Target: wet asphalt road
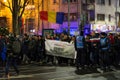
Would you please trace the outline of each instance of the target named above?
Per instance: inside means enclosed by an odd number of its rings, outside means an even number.
[[[96,69],[88,69],[77,71],[76,72],[76,68],[72,66],[47,66],[49,65],[42,66],[34,64],[29,64],[31,65],[25,65],[19,66],[20,74],[17,76],[15,76],[15,73],[13,69],[11,67],[10,72],[10,79],[8,79],[4,77],[3,78],[4,72],[3,68],[0,68],[0,80],[120,80],[120,71],[118,70],[111,71],[103,73],[98,72]]]

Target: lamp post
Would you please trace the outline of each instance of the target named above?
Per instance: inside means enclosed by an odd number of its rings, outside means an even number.
[[[82,1],[81,0],[77,0],[77,16],[78,20],[77,18],[78,24],[78,30],[80,33],[80,29],[81,19],[81,7],[82,7],[81,5]]]
[[[39,29],[40,25],[40,21],[39,23],[40,19],[39,8],[40,6],[39,1],[41,0],[38,0],[38,25],[37,34],[39,34],[40,27]]]
[[[117,21],[117,17],[118,13],[117,10],[118,4],[118,0],[114,0],[116,1],[115,6],[116,4],[115,9],[115,19],[116,31],[117,31],[118,26]]]
[[[82,30],[82,26],[81,25],[83,22],[83,9],[82,4],[83,6],[83,2],[84,1],[80,0],[80,16],[79,29],[79,35]]]
[[[68,35],[70,35],[70,0],[68,0]]]

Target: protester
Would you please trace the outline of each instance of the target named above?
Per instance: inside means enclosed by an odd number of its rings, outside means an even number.
[[[115,54],[114,63],[115,61],[114,66],[118,68],[119,68],[120,62],[120,34],[116,36],[115,37],[115,42],[114,47],[116,52]]]
[[[16,75],[19,75],[19,71],[17,65],[17,60],[21,49],[20,48],[20,44],[17,38],[15,36],[14,39],[13,38],[11,42],[10,40],[10,44],[7,45],[10,45],[7,50],[7,58],[5,70],[5,74],[8,79],[10,77],[9,70],[11,66],[13,66],[16,72]]]
[[[86,43],[85,47],[86,46],[85,50],[86,54],[86,63],[87,67],[91,67],[92,60],[91,62],[90,58],[91,48],[91,43],[90,38],[91,36],[90,35],[86,35],[85,41]]]
[[[5,66],[5,64],[7,57],[7,41],[5,35],[1,35],[0,42],[0,60],[2,61],[0,61],[2,65],[3,68]]]
[[[22,57],[21,55],[22,59],[21,57],[23,64],[24,64],[28,63],[29,57],[28,58],[29,54],[28,46],[29,42],[29,36],[26,34],[24,34],[23,37],[22,46],[21,53]]]
[[[90,58],[92,63],[92,67],[97,67],[99,64],[99,53],[98,55],[99,51],[98,46],[98,42],[95,41],[97,40],[91,40],[91,45],[90,54]],[[91,38],[89,39],[94,39],[100,37],[96,35],[94,30],[93,32],[92,30],[91,34]]]
[[[58,64],[66,64],[68,65],[72,63],[73,65],[74,63],[74,58],[65,57],[65,56],[48,55],[45,44],[47,40],[52,41],[58,40],[56,41],[58,42],[67,43],[64,45],[70,46],[74,43],[74,47],[77,52],[76,62],[75,60],[77,70],[83,69],[86,68],[86,64],[88,67],[92,67],[94,69],[99,69],[98,71],[100,70],[104,72],[109,70],[110,68],[111,70],[111,66],[116,67],[114,68],[119,67],[120,61],[120,35],[107,35],[107,34],[103,32],[99,35],[96,35],[95,31],[92,31],[91,34],[85,35],[83,35],[83,30],[80,34],[80,35],[75,36],[71,36],[66,33],[54,34],[52,35],[47,33],[45,37],[37,35],[29,35],[25,34],[22,36],[20,40],[16,37],[14,36],[10,36],[8,40],[6,38],[3,34],[1,38],[0,39],[0,62],[4,62],[5,72],[7,77],[8,76],[9,78],[9,70],[10,66],[13,66],[15,70],[17,75],[19,74],[19,69],[18,71],[17,64],[17,60],[20,59],[22,63],[28,64],[35,63],[40,63],[41,65],[46,62],[46,64],[48,63],[52,63],[53,66],[56,58],[58,62]],[[56,48],[60,50],[57,51],[64,50],[63,48],[66,47],[63,45],[56,45],[62,47],[60,48]],[[53,53],[58,53],[56,52],[54,52],[54,47],[53,49]],[[21,43],[17,43],[14,41],[17,41]],[[72,56],[75,54],[74,51]],[[59,54],[63,55],[62,54],[58,52]],[[67,51],[67,47],[65,50]],[[20,61],[18,61],[19,64],[20,62]],[[70,53],[69,50],[68,53]],[[5,56],[8,55],[8,57]],[[114,53],[113,51],[114,49]],[[67,53],[66,51],[65,53]],[[5,64],[6,62],[6,66]],[[52,50],[51,51],[52,53]],[[99,68],[100,66],[100,69]]]
[[[37,55],[36,59],[37,57],[36,61],[37,59],[37,62],[43,63],[44,61],[45,56],[44,52],[45,44],[44,39],[43,41],[42,36],[36,36],[38,37],[37,42],[37,53],[36,51]]]

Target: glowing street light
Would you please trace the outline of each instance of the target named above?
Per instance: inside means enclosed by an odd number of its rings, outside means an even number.
[[[4,2],[7,2],[7,0],[4,0]]]

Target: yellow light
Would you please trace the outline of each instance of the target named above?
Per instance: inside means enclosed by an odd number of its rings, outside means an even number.
[[[4,0],[4,2],[7,2],[7,0]]]

